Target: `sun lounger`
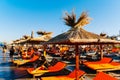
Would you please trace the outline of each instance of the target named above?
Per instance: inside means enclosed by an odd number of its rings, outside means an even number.
[[[94,61],[94,62],[92,61],[88,61],[84,63],[85,65],[88,64],[97,64],[108,63],[112,62],[113,59],[112,58],[102,57],[104,58],[98,61]]]
[[[39,67],[35,69],[33,68],[29,68],[27,69],[28,73],[33,75],[33,77],[37,76],[41,76],[43,74],[49,72],[54,72],[59,71],[65,68],[66,64],[67,63],[61,62],[57,62],[56,64],[47,68],[47,69],[42,66]]]
[[[46,77],[42,77],[41,80],[75,80],[76,79],[76,75],[74,74],[76,74],[76,70],[72,71],[70,74],[63,76],[54,76]],[[86,73],[84,71],[80,70],[78,70],[78,75],[81,80],[82,76]]]
[[[105,73],[101,72],[100,72],[98,73],[97,73],[96,77],[93,78],[93,80],[117,80],[117,79]]]
[[[31,63],[35,61],[39,58],[37,55],[34,55],[31,59],[25,60],[27,59],[23,60],[25,59],[21,60],[20,59],[18,60],[14,60],[13,63],[16,64],[18,65],[16,66],[22,65],[27,63]]]
[[[97,72],[108,71],[120,70],[120,63],[118,62],[112,62],[108,64],[111,66],[107,66],[106,69],[97,69]],[[107,69],[107,67],[108,67],[108,68]]]
[[[90,68],[97,71],[97,72],[106,71],[119,70],[120,70],[120,63],[114,62],[113,63],[111,58],[103,58],[102,60],[94,62],[87,62],[83,64]]]

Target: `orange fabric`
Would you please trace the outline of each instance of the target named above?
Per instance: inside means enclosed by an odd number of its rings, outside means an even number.
[[[32,72],[34,69],[35,68],[28,68],[27,71]]]
[[[111,62],[110,64],[114,66],[120,66],[120,63],[118,62]]]
[[[96,77],[92,79],[94,80],[117,80],[117,79],[109,75],[102,72],[99,72],[96,76]]]
[[[36,69],[34,68],[29,68],[26,70],[30,73]],[[39,67],[39,70],[44,70],[44,67],[40,66],[42,67]]]
[[[99,61],[90,62],[86,62],[83,64],[98,64],[105,63],[109,63],[114,59],[105,57]]]
[[[31,54],[30,54],[31,56],[34,52],[34,50],[31,50]]]
[[[22,55],[22,59],[30,59],[30,56],[29,55],[25,56],[27,55]]]
[[[66,63],[62,62],[58,62],[53,66],[49,67],[48,70],[43,70],[43,66],[42,68],[41,66],[36,69],[32,68],[29,68],[27,69],[28,73],[33,74],[33,75],[38,74],[38,75],[41,74],[39,75],[49,72],[53,72],[61,70],[66,66]]]
[[[34,51],[35,50],[30,50],[32,51],[22,52],[22,58],[24,59],[29,58],[33,55]],[[27,55],[27,56],[26,57],[26,55]]]
[[[64,68],[66,65],[64,62],[58,62],[53,66],[48,67],[48,70],[51,71],[49,72],[58,71]]]
[[[103,59],[102,58],[100,62],[104,63],[108,63],[112,61],[114,59],[105,57]]]
[[[22,58],[25,59],[29,59],[30,58],[30,54],[29,56],[28,52],[23,52],[22,54]]]
[[[54,76],[46,77],[42,77],[41,80],[75,80],[76,76],[75,73],[76,75],[76,70],[72,71],[69,75],[65,76]],[[79,77],[84,76],[82,75],[86,73],[85,72],[80,70],[78,70],[78,75]]]
[[[40,56],[35,55],[31,58],[33,59],[30,59],[30,62],[32,62],[36,61],[39,57]]]
[[[104,63],[102,64],[91,64],[87,65],[88,67],[94,70],[103,69],[101,70],[109,69],[113,69],[118,67],[119,66],[115,66],[110,63]]]
[[[114,48],[113,47],[112,52],[118,52],[120,50],[118,48]]]
[[[76,70],[75,70],[71,72],[67,77],[71,78],[75,78],[76,77]],[[77,71],[78,73],[79,78],[80,77],[84,74],[85,74],[85,72],[81,70],[79,70]]]

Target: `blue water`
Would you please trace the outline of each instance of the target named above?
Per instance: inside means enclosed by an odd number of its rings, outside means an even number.
[[[3,54],[5,53],[2,53],[1,49],[0,52],[0,80],[11,80],[23,78],[31,78],[32,76],[28,74],[25,68],[24,67],[18,68],[11,62],[10,63],[9,53]]]

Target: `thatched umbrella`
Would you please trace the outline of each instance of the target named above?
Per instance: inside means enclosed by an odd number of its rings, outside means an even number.
[[[71,44],[75,45],[76,49],[76,70],[79,70],[79,58],[78,45],[95,44],[104,44],[117,43],[117,41],[104,38],[98,35],[87,31],[83,29],[83,25],[84,26],[89,23],[90,19],[87,14],[86,12],[85,13],[84,11],[76,22],[76,16],[73,12],[72,15],[70,15],[67,13],[66,12],[66,17],[64,17],[64,18],[66,25],[70,26],[71,27],[69,31],[68,29],[68,31],[57,36],[51,39],[46,43],[48,43],[51,44],[49,43],[56,44]],[[77,76],[78,74],[77,72],[76,74],[76,78],[77,80],[80,78]]]
[[[28,43],[36,43],[45,42],[49,40],[50,38],[51,40],[51,36],[44,35],[42,36],[29,39]]]
[[[29,39],[28,43],[35,43],[40,44],[40,42],[45,42],[51,39],[52,32],[45,32],[39,31],[36,33],[42,36],[31,38]]]
[[[53,32],[48,32],[39,30],[38,32],[37,30],[37,34],[40,35],[51,35],[52,33]]]

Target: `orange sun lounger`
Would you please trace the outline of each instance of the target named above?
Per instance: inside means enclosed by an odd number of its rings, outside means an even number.
[[[31,59],[25,60],[14,60],[13,63],[16,64],[17,64],[17,66],[25,64],[29,62],[33,62],[37,60],[39,57],[36,55],[34,55]]]
[[[54,72],[59,71],[65,68],[66,64],[67,63],[62,62],[58,62],[53,66],[48,67],[48,69],[47,70],[43,70],[45,69],[41,67],[41,66],[35,69],[33,68],[29,68],[27,69],[28,73],[33,75],[33,77],[38,76],[40,76],[45,73],[50,72]]]
[[[98,73],[97,73],[96,77],[93,78],[93,80],[117,80],[117,79],[105,73],[101,72],[100,72]]]
[[[112,58],[102,57],[104,58],[98,61],[94,61],[93,63],[93,61],[89,61],[84,63],[85,65],[88,64],[97,64],[108,63],[112,62],[113,59]]]
[[[65,76],[56,76],[46,77],[42,77],[41,80],[75,80],[76,79],[76,75],[74,74],[76,74],[76,70],[73,71],[69,74]],[[86,73],[84,71],[80,70],[78,70],[78,74],[79,78],[83,78],[81,77]]]
[[[89,62],[84,63],[84,65],[85,65],[90,68],[97,71],[97,72],[106,71],[119,70],[120,70],[120,63],[110,61],[113,59],[109,58],[103,58],[101,61]]]

